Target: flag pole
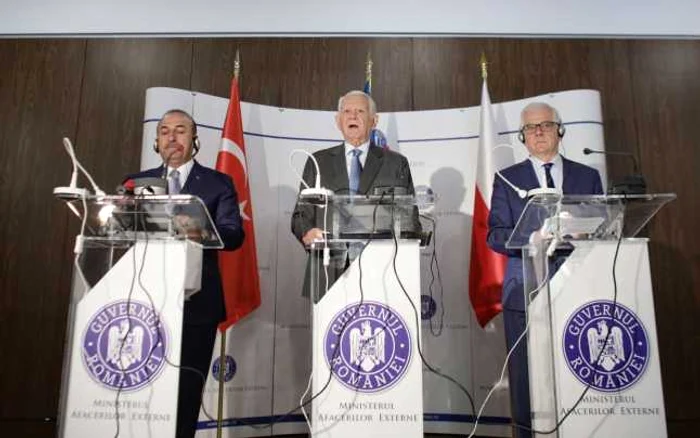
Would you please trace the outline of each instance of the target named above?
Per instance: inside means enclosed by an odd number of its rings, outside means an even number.
[[[217,438],[222,438],[223,426],[223,412],[224,390],[224,377],[226,370],[225,368],[226,364],[226,348],[227,330],[223,330],[220,337],[219,366],[218,391],[218,402],[217,425]],[[238,49],[237,49],[234,61],[234,79],[238,80],[240,73],[240,54]]]
[[[488,63],[484,52],[483,51],[480,58],[480,62],[481,74],[482,80],[486,80],[488,75],[487,68]]]
[[[369,50],[367,54],[365,74],[365,90],[364,90],[367,94],[371,94],[372,84],[372,69],[373,63],[371,57],[371,53]]]

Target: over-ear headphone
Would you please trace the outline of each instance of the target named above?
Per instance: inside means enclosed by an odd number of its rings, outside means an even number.
[[[565,135],[566,129],[564,125],[560,122],[557,122],[558,124],[557,134],[559,138],[561,138]],[[525,142],[525,137],[522,127],[521,129],[518,133],[517,137],[520,142],[524,144]]]
[[[200,148],[200,143],[198,139],[198,136],[194,135],[193,137],[193,141],[192,145],[193,149],[193,153],[192,155],[193,157],[199,152]],[[154,151],[159,154],[158,141],[157,137],[154,141],[153,146]]]

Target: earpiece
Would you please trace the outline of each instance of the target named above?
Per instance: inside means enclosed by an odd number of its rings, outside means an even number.
[[[193,137],[193,150],[192,157],[193,157],[199,152],[200,146],[200,145],[197,134],[196,136],[195,134]]]
[[[561,123],[558,123],[558,127],[557,132],[558,137],[561,138],[565,135],[566,130],[565,126]],[[525,136],[523,130],[521,129],[518,133],[517,138],[520,142],[524,144],[525,142]]]

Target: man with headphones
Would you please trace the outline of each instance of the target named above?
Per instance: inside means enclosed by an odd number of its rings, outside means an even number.
[[[601,178],[597,170],[565,158],[559,152],[559,144],[566,131],[558,112],[554,107],[542,102],[529,103],[522,111],[520,130],[518,137],[530,154],[528,159],[500,171],[501,175],[495,174],[491,202],[491,209],[488,221],[489,227],[487,238],[488,245],[495,251],[508,256],[507,264],[502,293],[502,301],[507,348],[509,352],[526,328],[526,305],[521,254],[520,250],[508,250],[505,246],[529,199],[520,197],[507,181],[518,188],[526,191],[538,188],[552,188],[567,194],[577,194],[586,195],[603,193]],[[530,437],[531,422],[527,349],[527,340],[524,336],[514,350],[509,361],[509,383],[512,415],[515,426],[515,437]]]
[[[193,158],[199,149],[196,123],[187,112],[177,109],[166,111],[157,126],[157,137],[154,143],[154,149],[164,161],[162,166],[131,175],[125,179],[167,176],[170,194],[191,194],[202,198],[224,244],[223,250],[235,250],[243,244],[244,235],[235,186],[229,176],[201,165]],[[185,301],[184,309],[177,420],[177,438],[194,437],[200,408],[202,391],[210,365],[218,324],[226,318],[218,261],[217,251],[204,250],[200,291]]]

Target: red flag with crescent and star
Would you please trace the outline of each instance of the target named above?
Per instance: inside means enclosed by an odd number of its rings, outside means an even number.
[[[245,236],[243,245],[235,251],[219,251],[219,263],[226,308],[226,320],[219,325],[219,329],[223,331],[257,308],[261,302],[252,206],[248,178],[240,104],[238,80],[235,76],[231,81],[230,99],[223,128],[221,146],[217,156],[216,169],[228,175],[232,178],[236,188]]]

